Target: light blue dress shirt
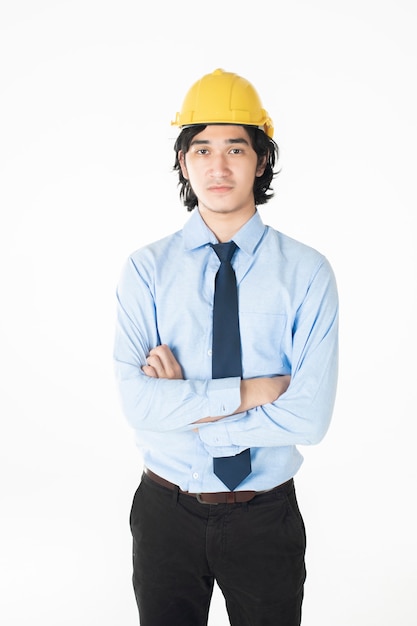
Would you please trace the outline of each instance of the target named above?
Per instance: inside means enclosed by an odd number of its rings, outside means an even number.
[[[230,417],[240,404],[240,378],[211,380],[212,313],[215,275],[219,266],[219,259],[209,244],[218,242],[195,209],[181,230],[132,253],[123,268],[117,290],[117,322],[114,352],[116,373],[123,411],[134,432],[143,463],[157,474],[191,492],[224,492],[224,484],[212,473],[213,456],[229,456],[251,447],[252,472],[238,490],[266,490],[295,476],[303,460],[297,446],[319,443],[326,433],[333,412],[337,380],[338,341],[338,295],[333,271],[327,259],[317,251],[263,224],[258,212],[232,237],[238,247],[232,261],[238,285],[243,378],[291,374],[291,382],[287,391],[276,401]],[[146,376],[141,369],[150,350],[158,344],[167,344],[182,367],[184,380],[155,379]],[[230,415],[217,422],[199,425],[197,433],[194,422],[205,416]]]

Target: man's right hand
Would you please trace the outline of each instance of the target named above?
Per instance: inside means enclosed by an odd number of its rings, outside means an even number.
[[[240,388],[241,396],[241,404],[235,412],[235,414],[245,412],[258,406],[265,404],[271,403],[278,399],[287,389],[290,383],[291,378],[288,374],[283,376],[266,377],[241,380]],[[194,423],[202,423],[215,422],[227,416],[218,416],[216,417],[206,417]]]
[[[242,380],[241,383],[241,405],[237,411],[240,412],[248,410],[264,404],[272,403],[286,391],[290,383],[291,378],[288,374],[284,376],[266,377]]]
[[[291,378],[288,374],[283,376],[264,377],[241,380],[240,388],[241,398],[241,403],[235,413],[241,413],[262,405],[274,402],[286,391],[290,383]],[[150,350],[147,360],[147,365],[142,367],[143,372],[149,377],[171,379],[183,379],[182,368],[167,345],[163,344]],[[193,423],[196,424],[214,422],[224,418],[226,416],[207,416]]]

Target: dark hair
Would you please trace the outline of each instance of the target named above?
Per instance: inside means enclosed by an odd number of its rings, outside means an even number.
[[[278,160],[279,154],[279,148],[275,141],[267,136],[262,130],[254,126],[242,125],[247,132],[250,138],[252,146],[258,156],[258,164],[266,156],[268,157],[266,166],[263,175],[255,178],[253,190],[255,205],[266,204],[274,195],[271,185],[272,180],[279,173],[274,171],[275,164]],[[178,172],[179,176],[180,197],[188,211],[192,211],[198,204],[198,200],[188,180],[183,176],[180,165],[179,158],[179,152],[182,151],[184,155],[188,152],[192,139],[206,128],[206,125],[193,125],[183,129],[177,138],[174,147],[176,154],[173,170]]]

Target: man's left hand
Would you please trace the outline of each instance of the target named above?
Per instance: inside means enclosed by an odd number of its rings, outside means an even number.
[[[178,379],[183,379],[182,369],[169,347],[165,343],[152,349],[147,358],[147,365],[143,366],[142,370],[147,376],[155,378]]]

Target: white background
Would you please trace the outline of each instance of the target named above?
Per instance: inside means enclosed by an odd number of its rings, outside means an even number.
[[[303,626],[410,626],[415,624],[416,552],[415,466],[416,378],[416,254],[414,213],[416,209],[417,77],[416,17],[413,0],[281,1],[142,2],[130,0],[5,0],[0,7],[0,126],[1,410],[0,622],[6,626],[132,626],[138,622],[131,582],[129,508],[142,469],[131,432],[120,410],[113,377],[112,352],[116,284],[125,257],[139,246],[180,228],[189,215],[178,199],[172,149],[176,131],[169,125],[193,81],[219,67],[243,75],[255,85],[275,124],[283,170],[275,182],[276,198],[260,210],[264,221],[326,253],[337,275],[341,307],[341,351],[340,380],[333,422],[325,440],[315,448],[302,449],[306,460],[295,482],[308,533],[306,593]],[[227,624],[222,600],[216,590],[209,622],[214,626]]]

